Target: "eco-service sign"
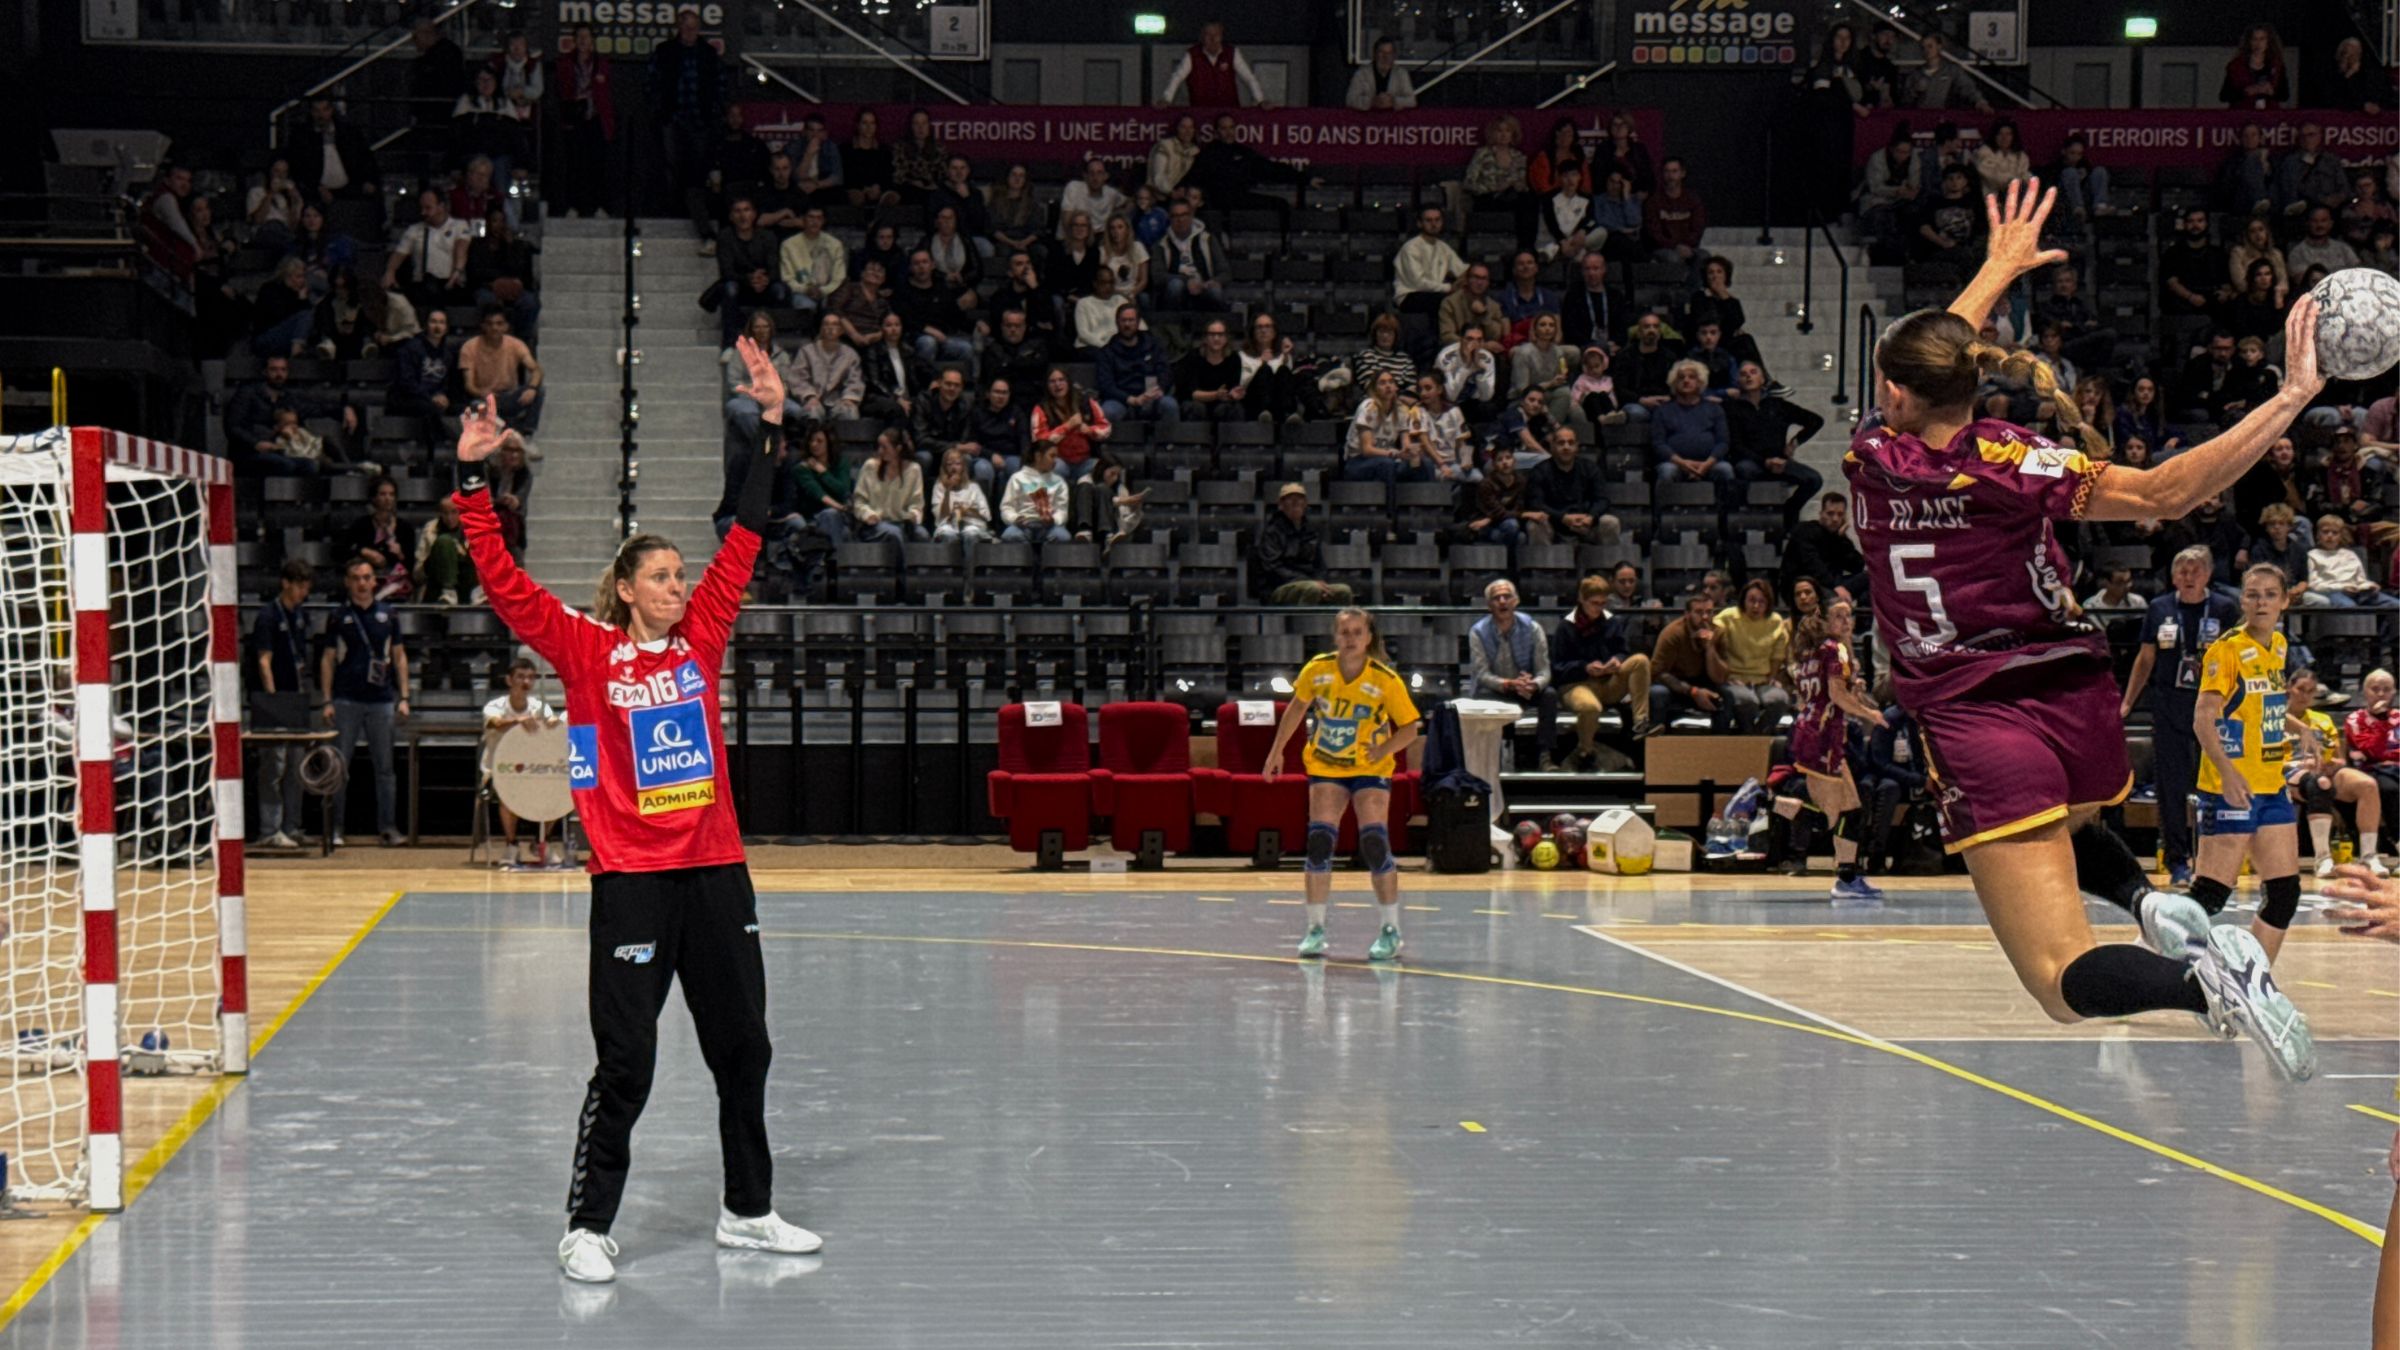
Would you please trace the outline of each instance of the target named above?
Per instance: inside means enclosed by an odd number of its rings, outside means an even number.
[[[1798,0],[1626,0],[1624,8],[1630,17],[1631,35],[1626,45],[1631,65],[1740,70],[1771,66],[1791,66],[1802,59]]]

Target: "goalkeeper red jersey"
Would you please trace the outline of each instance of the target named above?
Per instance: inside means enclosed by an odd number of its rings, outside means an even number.
[[[496,615],[558,672],[564,686],[572,793],[590,845],[589,871],[638,873],[740,862],[745,857],[725,758],[718,689],[722,657],[761,543],[757,534],[736,524],[689,597],[685,617],[663,640],[638,644],[625,630],[585,616],[527,577],[506,550],[487,489],[457,496],[479,580]]]

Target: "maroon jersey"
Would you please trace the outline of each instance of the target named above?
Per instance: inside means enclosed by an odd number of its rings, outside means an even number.
[[[1844,768],[1847,731],[1844,712],[1833,702],[1830,690],[1836,685],[1849,685],[1854,667],[1847,643],[1828,637],[1813,651],[1804,653],[1791,664],[1796,690],[1796,704],[1789,742],[1793,763],[1801,769],[1829,776],[1840,774]]]
[[[2001,420],[1978,420],[1939,450],[1871,422],[1858,433],[1844,461],[1881,639],[1890,650],[1899,701],[1913,712],[1934,700],[1965,694],[2002,671],[2054,660],[2107,656],[2105,637],[2085,617],[2070,588],[2071,569],[2052,522],[2080,518],[2104,465]]]

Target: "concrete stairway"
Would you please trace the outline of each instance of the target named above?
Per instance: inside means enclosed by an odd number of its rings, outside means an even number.
[[[635,332],[644,361],[634,372],[641,414],[636,433],[640,468],[635,494],[636,516],[642,531],[662,534],[679,544],[693,582],[718,545],[710,514],[723,495],[724,398],[717,317],[698,308],[696,299],[718,274],[715,259],[697,256],[688,221],[661,219],[642,221],[644,253],[637,263],[637,289],[643,300],[642,321]]]
[[[623,277],[622,224],[610,221],[551,220],[544,228],[541,351],[547,397],[537,443],[543,452],[528,510],[526,564],[533,577],[576,605],[588,604],[593,581],[615,553],[619,465],[619,373],[615,354],[622,341]]]

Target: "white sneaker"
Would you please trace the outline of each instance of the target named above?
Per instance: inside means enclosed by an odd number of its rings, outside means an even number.
[[[301,847],[300,842],[287,832],[279,830],[260,842],[259,847],[272,849],[295,850]]]
[[[2319,857],[2315,867],[2315,875],[2319,880],[2329,879],[2333,876],[2336,864],[2332,855],[2328,853]]]
[[[2198,960],[2212,926],[2210,916],[2197,901],[2184,894],[2153,890],[2137,901],[2136,911],[2144,944],[2154,951],[2189,964]]]
[[[740,1218],[721,1208],[715,1234],[716,1243],[722,1247],[803,1255],[817,1252],[823,1247],[823,1240],[819,1235],[783,1220],[773,1211],[755,1218]]]
[[[2388,878],[2392,873],[2379,855],[2369,855],[2364,860],[2365,865],[2373,875],[2379,878]]]
[[[606,1283],[615,1280],[616,1273],[612,1258],[619,1254],[619,1247],[609,1236],[586,1229],[573,1229],[566,1233],[558,1247],[559,1261],[563,1273],[570,1279],[586,1283]]]
[[[2264,949],[2247,929],[2230,925],[2210,930],[2201,958],[2192,966],[2210,1004],[2209,1020],[2227,1037],[2236,1030],[2249,1036],[2265,1052],[2279,1073],[2289,1081],[2300,1082],[2313,1077],[2317,1068],[2316,1053],[2307,1021],[2275,984]]]

